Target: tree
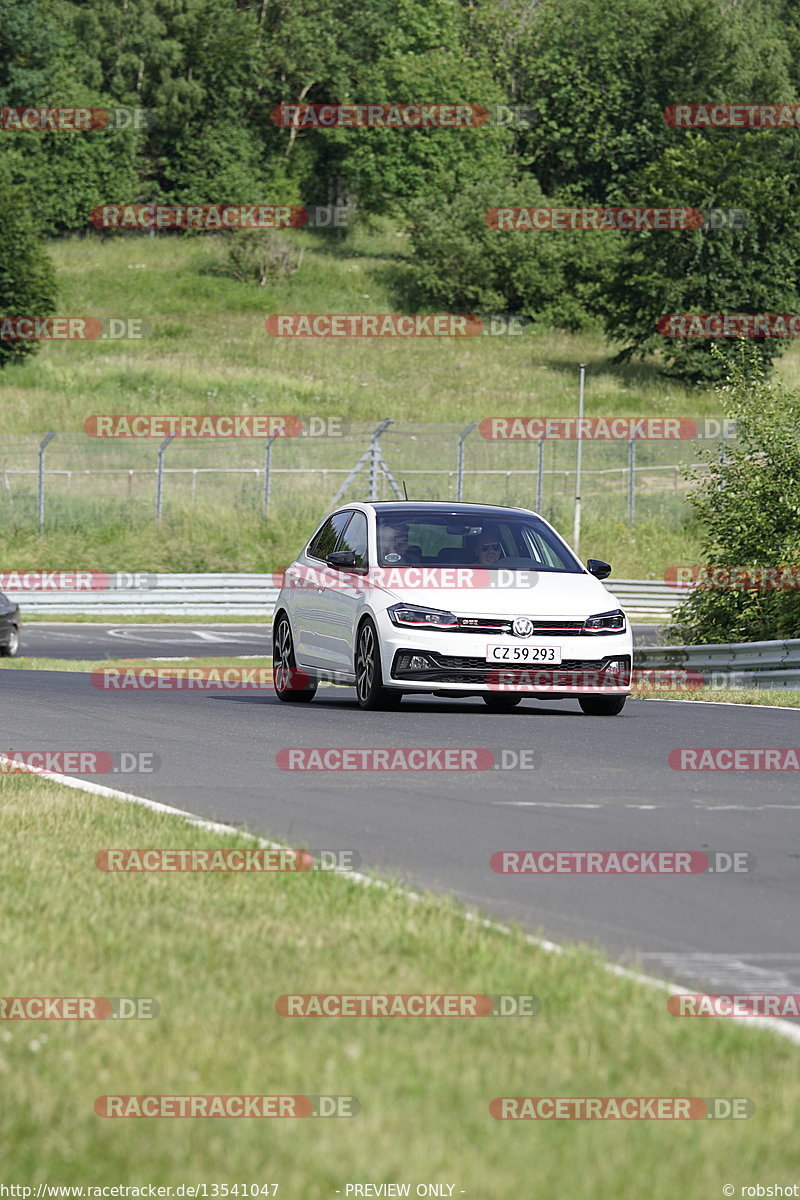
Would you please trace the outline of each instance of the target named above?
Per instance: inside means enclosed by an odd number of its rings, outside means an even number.
[[[38,227],[31,216],[28,203],[22,192],[0,183],[0,303],[0,325],[4,318],[41,318],[49,316],[53,312],[56,294],[55,273],[50,259],[41,246]],[[17,341],[0,338],[0,368],[9,363],[19,361],[38,350],[39,342],[34,340]]]
[[[535,7],[527,0],[486,0],[475,7],[471,25],[471,49],[489,54],[498,82],[515,103],[533,107],[538,115],[529,131],[519,133],[519,148],[545,192],[591,202],[615,203],[618,196],[628,197],[630,179],[671,145],[680,144],[682,132],[667,127],[661,116],[664,107],[675,103],[792,101],[793,97],[788,46],[770,0],[743,5],[734,0],[709,5],[703,0],[544,0]]]
[[[112,195],[111,200],[137,199],[167,203],[252,203],[266,198],[267,180],[263,163],[264,144],[260,128],[269,124],[259,107],[267,78],[262,35],[254,12],[242,10],[231,0],[130,0],[122,6],[114,0],[93,0],[87,5],[70,4],[70,34],[78,43],[95,47],[93,69],[99,87],[114,98],[118,104],[147,110],[147,125],[140,143],[139,178],[134,185],[136,195]]]
[[[405,208],[410,200],[423,198],[429,206],[447,203],[477,181],[507,179],[511,162],[509,153],[512,136],[508,128],[489,123],[479,127],[415,129],[338,129],[327,134],[335,172],[346,177],[360,204],[374,212],[390,212]],[[486,107],[491,115],[507,100],[487,70],[450,47],[411,55],[388,56],[365,70],[351,96],[354,103],[378,102],[404,104],[469,104]]]
[[[44,100],[50,76],[50,64],[62,41],[55,28],[45,15],[40,4],[33,0],[21,5],[15,0],[0,0],[0,107],[11,107],[34,104]]]
[[[736,421],[736,443],[727,446],[722,459],[709,451],[703,455],[708,471],[690,499],[705,532],[708,568],[789,567],[796,582],[794,588],[750,588],[703,586],[696,588],[676,611],[668,634],[673,641],[691,643],[748,641],[800,637],[800,474],[800,398],[783,384],[754,379],[751,348],[739,345],[738,361],[731,364],[727,383],[718,390],[727,416]]]
[[[90,210],[104,202],[137,198],[137,155],[141,138],[132,128],[117,130],[112,125],[106,129],[93,129],[83,132],[22,132],[1,134],[0,181],[19,186],[31,199],[42,228],[51,233],[87,228]],[[56,24],[73,7],[65,4],[65,14],[55,10],[49,0],[22,6],[0,0],[0,105],[14,107],[112,108],[116,103],[110,94],[98,90],[98,65],[76,39],[68,19]]]
[[[639,206],[691,205],[702,211],[740,209],[743,227],[624,233],[624,249],[607,293],[599,300],[609,336],[625,344],[617,360],[660,351],[669,374],[689,382],[721,380],[737,351],[735,340],[661,336],[657,329],[658,319],[669,314],[700,313],[786,314],[798,311],[798,265],[800,261],[800,231],[794,218],[800,196],[800,133],[791,129],[754,132],[727,130],[687,134],[681,146],[669,149],[641,172],[632,193]],[[753,358],[763,373],[784,344],[773,338],[756,339]],[[720,353],[711,356],[709,347],[718,341]]]

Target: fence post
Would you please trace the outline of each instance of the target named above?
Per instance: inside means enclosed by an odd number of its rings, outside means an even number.
[[[576,465],[576,476],[572,548],[577,555],[579,551],[581,524],[581,487],[582,443],[582,425],[584,405],[585,364],[580,364],[579,413]]]
[[[630,439],[628,445],[628,522],[629,528],[633,528],[634,522],[635,488],[634,482],[635,460],[635,439]]]
[[[45,450],[48,444],[56,435],[56,431],[49,431],[40,443],[38,457],[38,521],[39,537],[43,536],[44,524],[44,464]]]
[[[463,430],[459,437],[458,446],[456,502],[462,501],[463,485],[464,444],[466,439],[478,423],[473,421]]]
[[[270,496],[271,480],[271,458],[272,444],[277,434],[266,439],[265,448],[264,475],[264,484],[262,504],[262,512],[265,517],[268,513]]]
[[[378,475],[381,459],[381,455],[378,440],[386,428],[395,421],[386,418],[374,431],[370,445],[369,458],[369,498],[370,502],[378,501]]]
[[[173,439],[175,435],[170,435],[162,441],[159,447],[157,459],[157,475],[156,498],[156,519],[160,522],[162,514],[163,484],[163,459],[166,448]]]
[[[397,496],[402,498],[400,491],[384,464],[378,442],[379,437],[389,425],[395,423],[393,419],[388,418],[375,428],[369,447],[359,458],[355,466],[349,473],[333,500],[331,507],[335,508],[366,464],[369,471],[370,500],[377,500],[378,471],[382,466]]]
[[[537,472],[536,495],[536,512],[541,514],[543,495],[543,473],[544,451],[544,438],[539,438],[537,445]]]

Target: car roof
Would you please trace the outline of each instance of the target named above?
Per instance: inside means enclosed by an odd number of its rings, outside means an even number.
[[[365,502],[359,507],[375,509],[376,514],[398,516],[411,510],[418,510],[446,513],[464,513],[480,511],[491,512],[500,512],[530,516],[533,510],[517,507],[513,507],[496,504],[487,504],[464,502],[446,502],[416,501],[407,501],[381,502]],[[342,507],[354,507],[350,505]]]

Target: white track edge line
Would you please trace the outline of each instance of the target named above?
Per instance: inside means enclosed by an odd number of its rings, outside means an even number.
[[[260,848],[281,849],[285,847],[231,825],[211,821],[198,815],[146,798],[101,785],[20,763],[0,752],[0,763],[13,763],[18,769],[83,792],[138,805],[163,814],[177,816],[190,825],[216,833],[245,836],[257,842]],[[690,989],[630,969],[612,962],[602,962],[605,971],[618,977],[671,994],[689,995],[694,994]],[[774,1017],[744,1017],[732,1016],[725,1019],[748,1028],[768,1030],[800,1046],[800,1026]],[[335,869],[330,872],[365,886],[375,886],[415,901],[423,899],[419,893],[355,871]],[[465,909],[464,919],[505,935],[510,935],[511,931],[509,927]],[[525,934],[525,941],[530,945],[549,953],[561,954],[566,952],[565,946],[530,934]]]

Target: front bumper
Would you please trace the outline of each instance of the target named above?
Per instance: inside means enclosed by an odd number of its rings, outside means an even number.
[[[630,633],[539,638],[529,640],[560,645],[563,663],[553,666],[541,664],[509,665],[486,662],[486,647],[489,642],[521,646],[520,639],[500,635],[472,634],[418,631],[396,627],[387,619],[381,631],[383,677],[387,684],[407,691],[476,693],[505,692],[561,697],[597,694],[629,695],[631,690],[632,642]],[[609,669],[618,663],[618,670]]]

